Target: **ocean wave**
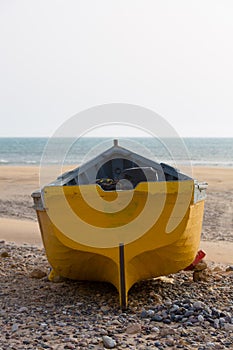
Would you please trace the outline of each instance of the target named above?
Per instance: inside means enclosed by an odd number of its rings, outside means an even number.
[[[9,162],[9,161],[4,159],[0,159],[0,163],[4,164],[8,164]]]
[[[28,160],[24,162],[27,164],[38,164],[38,162],[34,160]]]

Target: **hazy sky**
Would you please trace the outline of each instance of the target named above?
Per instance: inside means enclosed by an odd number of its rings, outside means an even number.
[[[135,104],[152,109],[167,120],[181,136],[233,136],[233,1],[195,0],[140,0],[108,0],[104,1],[52,0],[0,0],[0,119],[1,123],[0,136],[50,136],[68,118],[82,110],[97,105],[115,102]]]

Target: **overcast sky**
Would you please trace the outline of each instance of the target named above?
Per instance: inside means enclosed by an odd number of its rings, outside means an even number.
[[[37,0],[0,0],[0,119],[1,123],[0,136],[51,136],[60,125],[73,115],[92,106],[115,102],[135,104],[151,109],[163,117],[182,136],[218,136],[233,137],[232,119],[233,113],[233,1],[195,0],[151,0],[119,0],[115,1],[89,0]]]

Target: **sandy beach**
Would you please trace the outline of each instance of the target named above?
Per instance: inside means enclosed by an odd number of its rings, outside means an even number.
[[[30,193],[39,188],[39,168],[35,167],[1,166],[0,171],[0,273],[1,281],[0,332],[3,340],[0,345],[0,349],[102,349],[106,348],[129,349],[162,349],[166,348],[201,349],[231,349],[233,341],[233,301],[232,289],[233,273],[231,269],[233,261],[233,169],[200,167],[193,168],[193,176],[199,180],[208,182],[208,197],[206,201],[202,237],[200,247],[207,253],[206,260],[208,267],[206,271],[206,280],[198,283],[192,281],[192,272],[182,272],[164,279],[137,283],[129,293],[129,310],[123,314],[119,309],[117,293],[113,287],[106,284],[65,281],[55,285],[47,281],[49,267],[42,244]],[[41,275],[33,275],[36,269],[40,271]]]

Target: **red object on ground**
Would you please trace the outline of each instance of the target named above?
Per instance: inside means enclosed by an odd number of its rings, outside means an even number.
[[[199,250],[195,258],[195,259],[192,264],[191,264],[187,267],[184,269],[184,271],[193,270],[196,265],[206,256],[206,254],[203,250]]]

